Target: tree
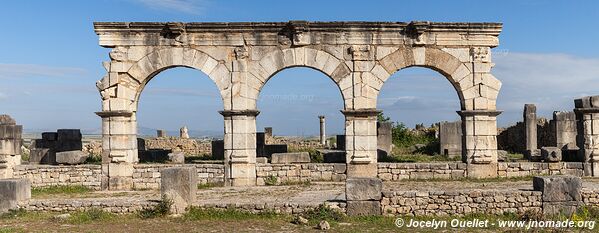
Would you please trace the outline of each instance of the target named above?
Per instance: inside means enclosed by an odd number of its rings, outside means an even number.
[[[390,121],[390,117],[385,116],[383,113],[384,112],[379,112],[377,115],[377,121],[380,122],[388,122]]]

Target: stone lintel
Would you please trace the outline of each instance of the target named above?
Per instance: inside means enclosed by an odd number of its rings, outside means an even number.
[[[255,116],[259,115],[260,111],[255,109],[249,109],[245,110],[227,110],[219,111],[220,114],[225,117],[236,116]]]
[[[119,111],[108,111],[96,112],[96,116],[97,115],[103,118],[110,117],[118,117],[116,116],[131,117],[133,114],[133,112],[129,111],[117,110]]]
[[[341,112],[347,117],[370,117],[377,116],[380,112],[381,114],[382,110],[371,108],[367,108],[369,109],[365,109],[341,110]]]
[[[463,117],[470,116],[497,116],[501,114],[502,112],[503,111],[495,110],[460,110],[462,111],[457,111],[458,114]]]
[[[595,113],[599,113],[599,107],[593,107],[591,108],[575,108],[574,111],[575,113],[580,114],[586,114]]]

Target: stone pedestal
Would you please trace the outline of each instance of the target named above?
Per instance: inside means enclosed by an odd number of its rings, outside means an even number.
[[[103,149],[102,160],[102,188],[112,190],[131,190],[133,187],[133,165],[139,161],[137,147],[137,124],[134,112],[126,111],[105,111],[95,113],[102,118]]]
[[[21,164],[22,127],[21,125],[17,125],[14,119],[7,115],[0,115],[0,179],[5,178],[9,178],[13,177],[13,170],[15,166]]]
[[[256,158],[256,125],[255,121],[256,117],[260,112],[256,110],[228,110],[219,112],[223,115],[225,123],[224,148],[225,170],[225,185],[234,186],[254,186],[256,183],[256,172],[255,168]]]
[[[7,211],[12,209],[16,209],[20,207],[24,207],[26,203],[31,197],[31,182],[27,179],[0,179],[0,213],[3,213]]]
[[[578,134],[577,141],[577,145],[579,149],[579,158],[581,158],[585,164],[585,175],[595,177],[599,177],[599,96],[588,96],[575,100],[575,110],[577,121],[577,128]]]
[[[346,181],[346,188],[347,214],[350,216],[364,216],[381,215],[381,210],[380,201],[382,198],[382,181],[377,178],[348,178]]]
[[[347,174],[348,177],[368,177],[372,178],[377,177],[377,116],[380,111],[375,109],[360,109],[358,110],[342,110],[342,112],[345,116],[346,120],[345,126],[346,138],[345,142],[346,154],[346,161],[348,169]]]
[[[497,177],[497,164],[498,160],[497,155],[497,136],[496,116],[500,114],[500,111],[490,110],[465,110],[457,112],[461,115],[462,121],[462,158],[464,162],[468,164],[468,177],[476,178]]]
[[[439,133],[440,149],[439,153],[446,156],[451,157],[462,156],[462,124],[459,120],[455,122],[439,122]]]
[[[392,142],[392,123],[390,122],[377,122],[377,148],[378,158],[384,157],[390,155],[392,152],[393,145]]]
[[[195,167],[174,167],[172,168],[168,168],[161,170],[161,196],[170,200],[174,203],[171,208],[171,213],[176,214],[184,213],[186,208],[195,202],[196,198],[198,180],[197,172]]]
[[[582,204],[582,198],[581,193],[582,185],[582,181],[580,177],[572,176],[541,176],[533,178],[533,187],[535,191],[542,191],[543,211],[544,215],[551,215],[564,214],[569,215],[575,212],[578,207]]]

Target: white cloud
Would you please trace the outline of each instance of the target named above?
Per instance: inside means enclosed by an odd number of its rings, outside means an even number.
[[[585,58],[564,54],[550,54],[516,53],[510,52],[494,56],[495,67],[492,72],[503,84],[498,100],[498,109],[506,111],[499,118],[500,123],[506,124],[521,121],[523,105],[527,103],[537,104],[539,115],[550,118],[553,111],[566,110],[573,110],[573,99],[582,96],[599,94],[599,58]]]
[[[35,77],[75,77],[84,75],[88,72],[85,70],[80,68],[66,67],[58,67],[42,65],[34,64],[4,64],[0,63],[0,78],[12,78]]]
[[[171,10],[177,11],[190,14],[200,14],[204,9],[206,2],[205,0],[133,0],[142,4],[149,8],[154,9],[166,11]]]

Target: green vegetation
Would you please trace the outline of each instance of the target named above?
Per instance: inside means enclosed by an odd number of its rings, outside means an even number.
[[[142,219],[147,219],[167,216],[170,212],[171,206],[173,205],[173,201],[166,197],[167,196],[162,196],[162,198],[158,204],[148,208],[144,208],[141,210],[137,212],[137,216]]]
[[[206,209],[195,207],[191,207],[188,212],[183,215],[182,219],[186,221],[209,220],[238,220],[261,219],[265,219],[286,218],[290,216],[277,214],[273,212],[268,212],[254,213],[232,209]]]
[[[115,214],[106,212],[100,209],[94,208],[88,210],[80,212],[76,212],[72,214],[71,215],[66,221],[71,224],[84,224],[96,221],[105,221],[110,220],[116,217],[116,215]]]
[[[102,163],[102,159],[101,155],[97,155],[93,154],[90,153],[85,162],[87,164],[93,164],[100,165]]]
[[[346,218],[346,215],[339,210],[335,209],[333,209],[324,204],[322,204],[317,207],[313,209],[307,211],[302,214],[303,217],[309,220],[315,221],[319,221],[324,220],[337,222],[342,221]]]
[[[272,175],[269,176],[265,178],[264,179],[265,185],[269,186],[273,186],[277,184],[278,182],[278,178],[276,176]]]
[[[45,196],[61,194],[72,195],[82,194],[92,192],[93,190],[85,186],[79,185],[53,185],[55,186],[37,187],[33,187],[31,191],[32,197],[41,197]]]

